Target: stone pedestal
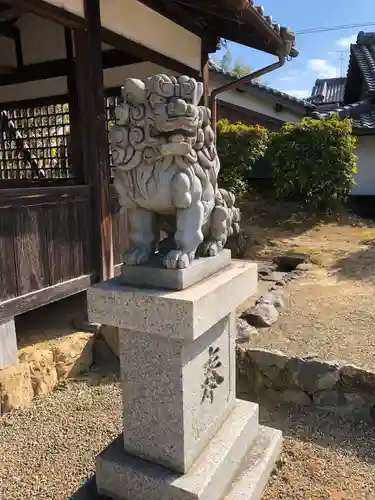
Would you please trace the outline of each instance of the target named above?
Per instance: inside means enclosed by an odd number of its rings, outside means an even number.
[[[259,426],[257,405],[235,399],[235,309],[255,291],[257,283],[257,267],[253,263],[233,262],[219,272],[183,290],[171,291],[124,286],[118,277],[88,289],[89,321],[119,327],[120,356],[124,401],[124,430],[122,435],[98,456],[96,476],[98,492],[116,500],[220,500],[258,499],[280,451],[282,433]]]

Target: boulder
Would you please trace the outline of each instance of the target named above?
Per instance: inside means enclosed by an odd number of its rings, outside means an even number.
[[[242,316],[251,326],[258,327],[269,327],[277,321],[279,314],[275,306],[271,303],[261,298],[253,307],[245,311]]]
[[[298,377],[298,383],[301,388],[310,394],[320,391],[332,389],[340,379],[340,371],[338,363],[334,361],[323,361],[310,359],[304,360],[303,358]]]
[[[254,336],[258,335],[258,330],[254,327],[248,324],[246,320],[242,318],[237,318],[236,321],[236,343],[240,343],[238,344],[249,342]]]
[[[341,381],[344,388],[355,389],[363,391],[370,394],[375,394],[375,373],[352,365],[343,365],[340,371]]]
[[[241,348],[237,348],[236,353],[237,371],[236,369],[237,387],[237,392],[242,394],[244,396],[252,398],[256,397],[264,391],[265,387],[264,383],[265,379],[264,375],[260,372],[259,368],[256,364],[252,363],[251,358],[247,357],[247,352],[243,352]],[[245,356],[240,356],[241,350],[243,355]]]
[[[273,262],[258,262],[258,274],[262,275],[266,275],[270,274],[277,269],[277,264]]]
[[[286,355],[279,351],[274,351],[263,349],[247,349],[246,355],[252,364],[258,368],[261,374],[265,377],[264,384],[267,386],[272,386],[279,377],[282,370],[283,370],[289,359]]]
[[[53,347],[53,355],[57,373],[59,380],[75,377],[79,374],[88,371],[93,362],[93,348],[94,334],[81,332],[69,336],[60,341],[55,345]]]
[[[265,281],[278,282],[283,280],[286,274],[285,272],[284,272],[273,271],[268,274],[266,274],[260,275],[260,279],[263,281]]]
[[[287,390],[279,390],[267,389],[263,394],[265,398],[278,402],[290,403],[298,405],[302,405],[304,406],[311,405],[312,401],[310,397],[306,393],[302,391],[286,389]]]
[[[284,290],[277,287],[274,288],[276,289],[271,290],[266,294],[263,297],[264,300],[273,304],[276,308],[281,309],[285,308],[285,307],[289,306],[290,297],[288,293]]]
[[[334,388],[340,378],[339,365],[335,362],[326,362],[318,360],[295,357],[290,359],[286,365],[277,382],[279,387],[302,390],[311,395],[316,392]]]
[[[373,421],[373,414],[374,406],[373,401],[368,401],[365,396],[354,392],[346,392],[342,394],[342,401],[341,405],[338,409],[340,415],[342,416],[351,418],[357,420],[359,419],[365,421]]]
[[[331,409],[336,410],[339,405],[340,405],[341,401],[340,394],[338,390],[325,390],[314,393],[313,398],[313,403],[316,405],[321,407],[325,409]]]
[[[15,409],[24,408],[30,405],[34,395],[31,379],[29,364],[25,362],[22,362],[10,367],[0,370],[0,405],[1,409],[0,414],[6,413]]]
[[[31,382],[35,397],[36,396],[44,395],[52,392],[58,381],[58,378],[56,368],[54,364],[54,358],[52,350],[45,349],[37,351],[21,353],[20,360],[29,363]]]

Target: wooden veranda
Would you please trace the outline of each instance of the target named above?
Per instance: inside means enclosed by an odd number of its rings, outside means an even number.
[[[199,1],[186,2],[149,0],[6,0],[0,0],[0,209],[0,368],[15,361],[17,357],[14,317],[25,312],[84,290],[94,281],[111,277],[121,262],[121,256],[127,245],[126,214],[120,213],[116,195],[111,185],[111,158],[108,141],[108,128],[114,119],[113,109],[120,98],[121,85],[126,77],[143,78],[155,72],[184,73],[197,78],[208,74],[208,53],[215,50],[220,36],[226,36],[225,30],[227,25],[228,37],[274,54],[286,46],[279,31],[271,26],[269,20],[245,2],[248,16],[236,30],[239,8],[229,8],[227,17],[231,22],[211,24],[215,16],[210,9],[201,11]],[[230,0],[220,0],[226,9]],[[250,34],[246,22],[254,27]]]

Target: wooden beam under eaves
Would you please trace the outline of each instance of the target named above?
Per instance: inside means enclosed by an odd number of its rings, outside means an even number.
[[[33,81],[43,80],[57,77],[66,76],[73,70],[74,60],[68,59],[59,59],[57,60],[21,66],[12,70],[7,68],[7,74],[0,74],[0,86],[11,85]],[[121,51],[115,49],[102,52],[102,59],[103,69],[133,64],[143,61],[135,56],[127,54]]]

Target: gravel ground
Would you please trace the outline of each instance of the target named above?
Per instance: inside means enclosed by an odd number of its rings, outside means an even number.
[[[286,462],[270,482],[261,500],[375,500],[375,428],[365,423],[347,421],[329,414],[289,405],[269,406],[261,404],[261,420],[263,424],[282,429],[284,434],[283,458]]]
[[[5,500],[68,500],[94,472],[94,458],[121,430],[121,397],[119,384],[116,377],[93,372],[86,379],[73,382],[42,399],[35,400],[30,408],[3,416],[0,420],[0,490]],[[262,500],[375,500],[375,429],[365,424],[354,424],[329,415],[286,406],[272,407],[262,406],[261,411],[262,423],[283,429],[285,436],[284,456],[287,462],[270,483]],[[74,500],[98,500],[91,483],[87,483],[79,495],[74,495]]]
[[[257,347],[281,350],[289,354],[304,355],[315,355],[327,360],[332,359],[344,362],[349,362],[371,370],[375,369],[373,326],[375,322],[374,295],[374,286],[360,281],[350,280],[342,280],[336,275],[330,275],[324,270],[318,270],[290,283],[286,289],[290,296],[290,305],[281,313],[278,322],[270,328],[258,330],[258,335],[253,336],[250,343],[251,347]]]
[[[94,457],[121,432],[121,396],[119,384],[114,376],[99,379],[99,374],[90,374],[89,380],[70,383],[46,397],[34,400],[30,408],[4,415],[0,420],[0,498],[6,500],[67,500],[95,470]]]

